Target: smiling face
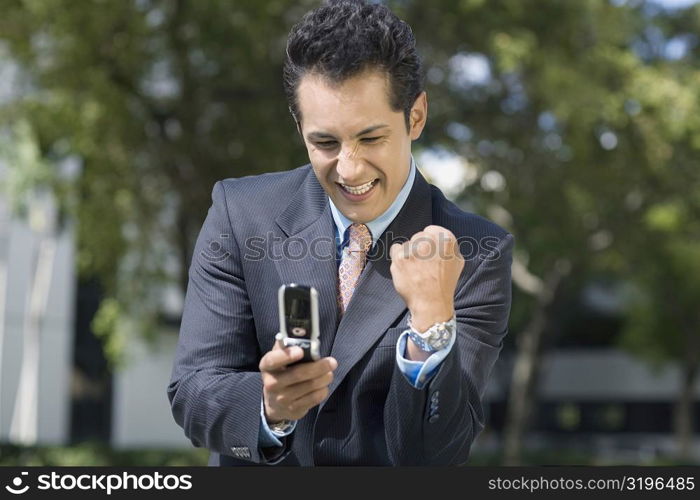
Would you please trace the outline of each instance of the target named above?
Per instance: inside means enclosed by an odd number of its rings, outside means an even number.
[[[410,166],[411,142],[420,136],[427,116],[427,99],[424,91],[416,100],[410,114],[411,127],[407,130],[403,111],[392,111],[389,102],[389,87],[384,73],[377,71],[367,71],[335,85],[322,76],[311,73],[302,77],[297,90],[297,96],[301,120],[299,125],[315,175],[337,208],[351,221],[365,223],[377,218],[393,203],[408,177]]]

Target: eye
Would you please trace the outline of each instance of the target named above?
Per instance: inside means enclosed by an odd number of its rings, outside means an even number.
[[[373,143],[382,138],[380,137],[382,136],[378,136],[376,137],[369,137],[363,138],[361,139],[363,143]]]
[[[332,149],[336,147],[338,142],[334,141],[321,141],[315,143],[316,146],[322,149]]]

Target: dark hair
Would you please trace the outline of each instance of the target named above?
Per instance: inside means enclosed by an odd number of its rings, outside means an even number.
[[[292,28],[288,37],[283,74],[284,87],[291,113],[296,121],[301,122],[296,93],[301,78],[308,73],[318,73],[334,83],[340,83],[366,70],[377,68],[388,73],[390,83],[389,104],[394,111],[403,111],[408,130],[410,111],[417,97],[423,90],[421,62],[415,47],[415,39],[410,26],[395,15],[385,5],[369,4],[363,0],[331,0],[309,12]]]

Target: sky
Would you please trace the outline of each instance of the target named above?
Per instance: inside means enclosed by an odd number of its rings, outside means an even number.
[[[650,0],[654,3],[656,3],[664,7],[671,9],[678,9],[687,7],[691,5],[697,4],[700,0]]]

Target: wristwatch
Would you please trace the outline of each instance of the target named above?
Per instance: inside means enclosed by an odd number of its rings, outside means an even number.
[[[271,424],[268,423],[270,430],[275,434],[283,435],[290,431],[295,422],[288,420],[284,420]]]
[[[426,331],[422,333],[415,330],[411,324],[410,317],[408,322],[409,328],[409,336],[414,343],[422,350],[428,352],[432,352],[440,350],[448,346],[453,337],[456,333],[456,318],[454,315],[451,319],[445,322],[439,322],[434,324]]]

